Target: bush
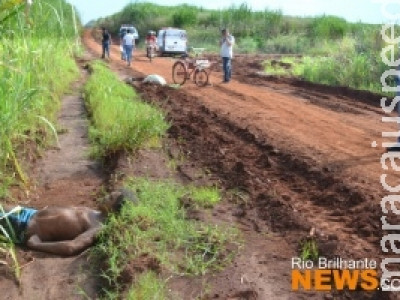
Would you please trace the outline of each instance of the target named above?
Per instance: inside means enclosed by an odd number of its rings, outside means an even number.
[[[197,9],[194,7],[186,5],[182,5],[172,16],[172,20],[173,26],[177,27],[182,28],[190,26],[197,24]]]
[[[380,81],[376,79],[383,73],[384,67],[378,52],[371,51],[367,53],[358,53],[356,50],[356,41],[350,38],[346,38],[334,47],[328,49],[325,57],[307,57],[303,59],[304,67],[303,77],[307,80],[330,85],[338,85],[352,87],[352,88],[368,90],[381,93]]]
[[[282,35],[275,38],[265,40],[260,47],[267,53],[271,53],[292,54],[298,54],[303,53],[310,48],[310,40],[307,39],[300,35],[291,35]]]
[[[258,49],[258,44],[256,40],[250,37],[246,37],[239,40],[238,44],[237,42],[238,50],[241,53],[256,53]]]
[[[85,99],[91,118],[91,125],[89,129],[89,135],[90,139],[93,144],[92,155],[99,158],[121,151],[133,151],[142,146],[151,139],[157,138],[164,134],[168,127],[160,110],[154,107],[140,101],[139,97],[135,94],[134,90],[119,80],[114,73],[109,70],[101,63],[97,63],[93,65],[94,72],[85,86]]]
[[[64,1],[48,0],[38,0],[33,3],[29,15],[24,14],[22,1],[4,1],[2,5],[7,4],[8,10],[3,5],[0,11],[0,80],[0,195],[6,193],[8,184],[17,179],[27,184],[27,179],[17,157],[17,148],[30,140],[38,146],[44,146],[54,134],[54,127],[51,123],[55,121],[61,95],[67,91],[71,82],[79,75],[78,70],[73,58],[76,29],[73,25],[71,6]]]
[[[322,17],[315,18],[311,24],[309,31],[311,39],[312,38],[335,39],[343,38],[346,34],[348,32],[349,28],[348,24],[345,19],[333,16],[320,16]]]

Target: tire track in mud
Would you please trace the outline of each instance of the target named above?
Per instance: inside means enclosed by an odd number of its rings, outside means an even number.
[[[290,151],[288,147],[280,145],[279,151],[275,148],[278,141],[274,135],[270,136],[257,127],[245,122],[240,122],[240,118],[227,115],[217,107],[210,110],[204,100],[209,96],[209,89],[194,88],[177,90],[165,88],[138,87],[145,94],[144,99],[153,99],[168,112],[175,125],[171,133],[175,138],[183,137],[193,159],[201,161],[224,180],[227,187],[234,188],[241,188],[248,192],[253,200],[253,205],[257,207],[261,218],[265,219],[278,231],[300,230],[304,233],[314,226],[326,233],[336,235],[340,242],[339,252],[344,255],[351,254],[355,257],[373,257],[376,253],[374,243],[380,235],[378,212],[379,208],[372,197],[365,190],[342,183],[345,175],[328,164],[322,164],[303,153],[296,153],[296,148]],[[218,101],[245,108],[254,105],[246,100],[251,98],[260,105],[260,99],[218,85],[214,87],[219,96],[224,97]],[[149,69],[140,57],[136,63],[139,69]],[[136,69],[137,76],[142,78],[146,75]],[[299,239],[294,233],[293,240]],[[358,213],[359,217],[352,214]]]
[[[268,138],[248,128],[242,128],[227,118],[209,110],[195,97],[188,95],[183,91],[145,85],[137,87],[145,99],[150,99],[166,110],[173,123],[169,133],[173,138],[184,141],[184,147],[191,159],[201,161],[208,169],[221,178],[228,189],[239,189],[249,194],[260,218],[266,221],[275,230],[288,233],[288,237],[294,242],[298,241],[299,230],[302,236],[313,226],[339,240],[337,252],[343,255],[352,255],[352,257],[374,257],[376,253],[373,243],[380,234],[380,229],[374,224],[379,224],[379,217],[373,208],[365,213],[365,218],[354,218],[353,213],[359,212],[371,203],[371,197],[366,195],[361,191],[345,185],[340,178],[336,178],[327,170],[320,169],[312,159],[303,157],[299,158],[290,153],[279,151],[269,142]]]
[[[251,200],[233,213],[249,224],[254,223],[254,231],[258,231],[257,221],[263,220],[280,233],[296,248],[300,238],[307,234],[311,227],[315,226],[326,234],[321,255],[337,254],[349,258],[379,258],[377,238],[381,236],[379,214],[380,208],[378,199],[380,192],[376,185],[369,184],[376,174],[375,165],[371,165],[371,156],[376,154],[368,150],[360,139],[366,132],[371,137],[371,116],[381,115],[369,102],[372,98],[366,101],[367,112],[346,111],[341,115],[342,109],[331,111],[313,105],[305,107],[300,96],[287,95],[279,90],[273,93],[268,92],[266,87],[259,88],[234,82],[229,88],[216,85],[212,88],[200,89],[189,84],[179,90],[136,84],[144,99],[160,105],[168,114],[172,124],[170,136],[181,142],[191,160],[200,162],[223,182],[223,186],[245,193]],[[311,135],[321,132],[321,128],[314,130],[318,125],[329,132],[331,123],[336,126],[324,138],[340,138],[340,133],[345,132],[342,143],[315,146],[307,138],[296,133],[311,129]],[[153,66],[139,57],[130,72],[134,72],[135,78],[143,78],[146,73],[159,71],[161,75],[167,75],[168,62],[162,60]],[[260,107],[265,118],[280,118],[277,126],[270,122],[257,123],[263,90],[268,94],[269,100],[279,103],[274,110],[267,101]],[[304,120],[298,117],[292,109],[298,102],[301,113],[311,113],[311,117]],[[353,165],[346,160],[362,158],[355,172],[346,172]],[[121,71],[121,61],[110,63]],[[247,109],[251,110],[254,114],[236,113]],[[342,97],[337,92],[333,92],[338,103]],[[278,134],[291,138],[287,144]],[[354,143],[348,150],[344,144],[350,141]],[[297,132],[292,132],[290,123],[297,126]],[[365,104],[353,106],[361,111]],[[381,129],[381,125],[374,128],[373,134]],[[361,136],[353,142],[352,136]],[[91,44],[92,51],[98,51]],[[353,115],[358,117],[353,123]],[[353,107],[349,101],[346,106]],[[356,299],[368,299],[363,296]]]

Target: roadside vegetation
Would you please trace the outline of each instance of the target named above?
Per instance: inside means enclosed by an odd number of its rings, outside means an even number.
[[[218,53],[218,43],[220,28],[228,27],[235,37],[237,42],[236,53],[264,53],[295,54],[304,56],[299,67],[294,66],[299,72],[294,72],[295,75],[309,81],[332,85],[340,85],[381,93],[379,79],[386,66],[381,62],[380,51],[384,45],[380,33],[380,26],[360,23],[351,23],[339,17],[325,15],[313,18],[304,18],[283,16],[282,11],[266,9],[262,11],[255,11],[247,4],[234,5],[222,10],[209,10],[190,5],[182,5],[174,7],[156,5],[149,3],[138,2],[127,5],[121,12],[97,21],[97,26],[107,26],[116,37],[120,24],[125,23],[134,23],[143,38],[149,29],[155,30],[169,26],[181,27],[187,30],[189,46],[206,48],[208,52]],[[267,73],[273,73],[274,69],[266,68]]]
[[[79,75],[73,57],[76,47],[77,30],[74,26],[72,8],[65,1],[55,0],[36,0],[30,9],[22,0],[6,1],[0,3],[0,138],[0,197],[7,195],[10,184],[21,183],[28,188],[29,182],[20,159],[28,154],[23,151],[35,151],[53,141],[56,134],[55,116],[59,106],[60,96],[68,91],[70,83]]]
[[[139,200],[137,204],[131,203],[125,204],[120,214],[111,215],[99,237],[99,242],[92,252],[95,258],[102,262],[105,270],[102,275],[107,284],[104,291],[106,299],[175,299],[166,289],[167,277],[174,275],[203,275],[208,271],[220,269],[230,262],[234,254],[232,250],[228,251],[227,245],[239,245],[237,231],[230,229],[193,220],[187,217],[187,209],[196,207],[197,203],[201,203],[205,206],[211,207],[221,200],[217,189],[187,187],[168,181],[153,181],[143,178],[131,179],[126,180],[125,187],[132,190],[137,196]]]
[[[70,84],[79,74],[73,58],[74,53],[78,50],[76,42],[78,37],[78,21],[74,19],[74,13],[71,6],[62,0],[35,0],[30,8],[24,0],[5,0],[0,2],[0,157],[0,199],[9,196],[8,191],[11,185],[19,184],[24,188],[30,188],[30,182],[23,162],[26,157],[34,157],[42,148],[55,141],[57,136],[56,114],[58,110],[60,97],[69,89]],[[20,273],[20,267],[16,256],[15,245],[18,241],[7,219],[3,218],[0,222],[0,264],[6,265],[12,269],[16,279],[19,283]],[[0,204],[0,214],[5,212]]]
[[[105,299],[172,299],[167,287],[167,277],[173,275],[203,275],[210,270],[217,270],[225,266],[235,254],[227,249],[227,245],[238,245],[237,232],[232,229],[226,229],[192,220],[189,216],[190,211],[213,207],[220,201],[221,196],[217,188],[185,186],[169,181],[153,181],[143,178],[130,178],[124,182],[125,187],[137,195],[138,203],[126,203],[121,212],[110,216],[98,238],[98,242],[91,252],[94,259],[98,261],[103,272],[102,276],[104,283],[102,294]],[[143,102],[131,87],[120,81],[116,76],[104,63],[97,61],[90,65],[91,75],[84,88],[84,96],[90,119],[89,136],[92,146],[92,156],[101,159],[118,152],[131,152],[147,146],[149,142],[162,138],[168,127],[161,110]]]
[[[20,282],[21,271],[17,256],[15,245],[16,243],[20,243],[22,241],[19,241],[11,225],[9,220],[5,217],[6,214],[2,206],[0,204],[0,216],[1,214],[0,221],[0,264],[6,266],[12,270],[14,276],[17,283],[19,284]],[[16,212],[19,208],[18,206],[11,211]]]
[[[113,72],[109,70],[107,66],[99,61],[91,65],[92,74],[84,88],[86,106],[88,110],[91,122],[89,130],[89,135],[92,145],[91,155],[96,158],[102,158],[124,151],[133,151],[142,147],[148,142],[159,138],[166,132],[168,125],[164,118],[163,113],[159,109],[141,101],[139,97],[132,88],[121,82]]]

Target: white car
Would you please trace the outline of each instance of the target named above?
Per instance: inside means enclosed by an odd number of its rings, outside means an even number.
[[[169,54],[183,54],[187,53],[187,37],[186,30],[175,28],[167,27],[169,28],[163,28],[158,31],[157,39],[157,43],[160,55]]]

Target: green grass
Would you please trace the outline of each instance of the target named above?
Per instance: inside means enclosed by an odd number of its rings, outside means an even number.
[[[99,158],[121,151],[133,151],[144,145],[145,143],[156,139],[164,134],[168,127],[161,110],[146,103],[142,102],[133,89],[118,79],[115,74],[111,71],[101,62],[97,62],[92,65],[93,72],[85,87],[85,100],[91,119],[91,123],[89,131],[89,136],[93,146],[92,151],[92,156]]]
[[[330,46],[323,46],[313,55],[307,55],[300,59],[296,58],[283,58],[280,62],[291,66],[288,68],[283,67],[279,64],[272,64],[271,61],[265,61],[265,72],[269,74],[288,76],[295,76],[311,82],[334,86],[344,86],[356,89],[369,91],[382,94],[382,89],[380,81],[376,80],[385,70],[385,66],[381,60],[378,52],[362,53],[358,53],[355,39],[346,38],[335,44],[330,43]]]
[[[290,57],[284,57],[278,61],[274,61],[268,60],[263,63],[265,73],[272,75],[283,76],[300,76],[303,74],[304,66],[304,60],[296,57],[288,56]]]
[[[134,20],[141,36],[144,37],[146,32],[149,28],[156,30],[166,26],[180,26],[187,30],[189,47],[205,48],[206,52],[219,53],[220,28],[227,27],[235,37],[236,43],[233,53],[259,53],[300,54],[307,57],[303,62],[295,65],[296,70],[289,71],[282,68],[272,68],[271,72],[278,75],[292,75],[301,77],[309,81],[336,86],[338,85],[381,93],[379,78],[387,67],[382,63],[379,53],[385,45],[380,34],[381,26],[371,24],[351,23],[339,17],[326,15],[305,18],[284,16],[281,11],[275,11],[267,9],[263,11],[255,11],[245,3],[228,7],[218,10],[209,10],[191,5],[165,6],[142,2],[128,4],[121,12],[99,20],[97,26],[106,26],[116,35],[121,24]],[[400,31],[400,27],[396,26],[395,31],[397,35]]]
[[[13,272],[16,280],[19,284],[20,280],[21,272],[16,252],[15,244],[20,243],[21,242],[15,233],[13,227],[10,223],[9,219],[5,217],[1,218],[0,216],[0,263],[8,266]],[[5,212],[1,204],[0,207],[0,214],[5,216]],[[17,206],[14,210],[15,211],[19,210]]]
[[[309,238],[300,242],[300,251],[299,255],[302,260],[311,260],[315,261],[319,258],[319,253],[317,241],[313,238]]]
[[[196,205],[200,207],[207,208],[211,208],[215,206],[216,204],[220,202],[221,198],[220,192],[219,191],[217,187],[194,187],[190,189],[190,197],[194,203]]]
[[[126,299],[131,300],[161,300],[168,299],[167,294],[168,296],[165,282],[161,279],[160,279],[158,275],[150,271],[151,272],[146,272],[140,276],[138,280],[137,279],[137,284],[132,286],[129,290],[126,296]]]
[[[35,0],[29,11],[25,6],[25,0],[5,0],[0,2],[0,156],[0,199],[9,196],[8,192],[10,185],[21,183],[24,187],[29,188],[30,181],[26,174],[26,170],[23,161],[24,156],[35,154],[37,150],[55,141],[57,137],[55,122],[61,96],[68,91],[71,82],[78,77],[79,73],[73,58],[76,49],[73,43],[77,36],[76,28],[71,26],[72,20],[71,6],[62,0]],[[0,227],[0,263],[7,265],[13,272],[18,283],[21,273],[16,253],[15,243],[21,243],[17,239],[8,220],[2,220]],[[0,214],[5,212],[0,204]]]
[[[25,14],[25,1],[10,1],[3,1],[0,15],[0,74],[0,197],[8,196],[8,186],[20,181],[25,187],[29,187],[29,179],[26,175],[21,159],[25,154],[26,145],[35,145],[39,148],[47,145],[55,140],[55,127],[54,123],[59,106],[59,99],[69,88],[70,84],[79,74],[73,58],[75,47],[73,43],[76,37],[75,29],[71,25],[71,8],[65,1],[55,0],[42,0],[34,1],[29,14]]]
[[[145,255],[158,261],[161,269],[169,273],[183,275],[202,275],[211,270],[219,270],[231,260],[233,253],[227,250],[226,245],[238,242],[237,230],[210,225],[188,219],[181,199],[189,197],[202,203],[207,202],[205,198],[209,195],[213,203],[217,201],[217,193],[191,187],[185,187],[172,182],[164,181],[152,181],[142,178],[128,180],[125,186],[137,194],[139,201],[137,206],[130,203],[126,204],[119,215],[111,215],[99,237],[99,242],[92,252],[98,259],[106,261],[106,268],[103,275],[108,282],[107,297],[111,298],[123,292],[127,287],[119,284],[120,275],[131,262],[139,259]],[[148,291],[147,286],[156,284],[161,287],[166,283],[157,276],[152,276],[150,283],[142,284],[136,282],[129,293],[136,295],[134,291],[144,290]],[[158,299],[149,295],[147,299]],[[159,289],[155,289],[153,293],[158,293]]]

